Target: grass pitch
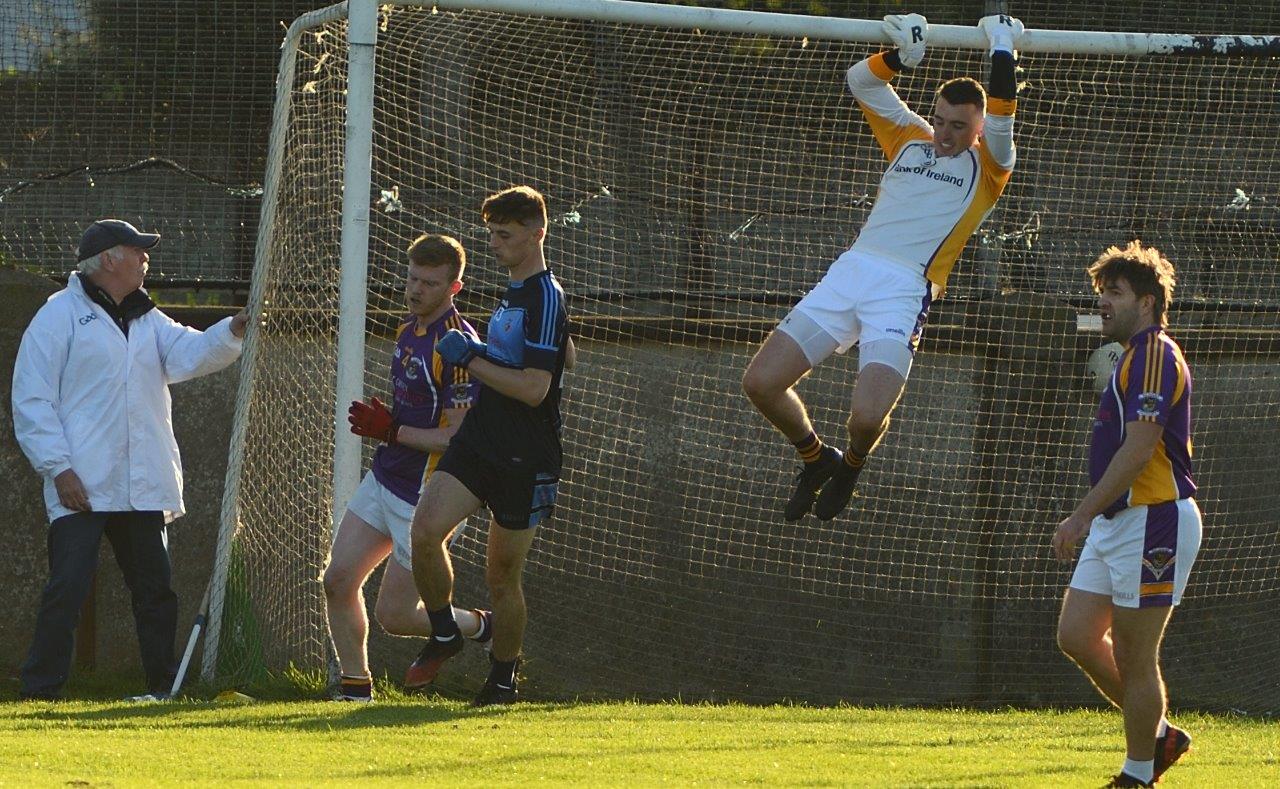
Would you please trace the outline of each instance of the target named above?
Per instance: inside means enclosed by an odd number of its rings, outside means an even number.
[[[391,696],[369,706],[322,702],[259,702],[237,705],[185,701],[139,705],[120,702],[12,703],[0,705],[0,785],[97,786],[244,784],[257,785],[402,785],[422,779],[438,785],[592,784],[922,786],[1098,786],[1119,767],[1122,756],[1121,720],[1116,713],[1097,711],[1000,711],[726,706],[663,704],[524,704],[508,709],[471,710],[459,702]],[[1194,734],[1195,747],[1160,783],[1169,787],[1280,786],[1280,734],[1274,721],[1185,713],[1174,718]]]

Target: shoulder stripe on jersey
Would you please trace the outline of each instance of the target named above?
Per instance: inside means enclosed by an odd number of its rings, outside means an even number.
[[[542,280],[543,300],[543,311],[540,344],[549,345],[553,339],[555,316],[554,294],[549,275]]]
[[[536,347],[551,349],[557,348],[554,344],[559,314],[559,296],[550,275],[543,280],[543,321],[542,330]]]
[[[1153,356],[1152,369],[1152,389],[1149,391],[1158,392],[1162,390],[1164,367],[1164,363],[1163,344],[1158,332],[1152,334],[1151,343],[1151,352]]]
[[[1161,389],[1163,361],[1158,332],[1153,332],[1147,335],[1145,346],[1146,358],[1145,358],[1142,393],[1159,393]],[[1139,415],[1139,421],[1156,422],[1156,414]]]

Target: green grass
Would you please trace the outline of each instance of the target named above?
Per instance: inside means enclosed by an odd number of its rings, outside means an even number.
[[[388,696],[370,706],[315,702],[261,702],[239,705],[192,702],[134,705],[119,702],[13,703],[0,705],[0,785],[180,785],[225,783],[307,785],[402,784],[423,779],[434,785],[612,784],[780,784],[869,786],[1099,786],[1121,760],[1120,718],[1115,713],[1095,711],[1000,711],[724,706],[664,704],[525,704],[509,709],[468,710],[461,702]],[[1161,781],[1167,787],[1280,786],[1280,735],[1274,722],[1228,716],[1186,714],[1175,717],[1195,735],[1195,749]]]

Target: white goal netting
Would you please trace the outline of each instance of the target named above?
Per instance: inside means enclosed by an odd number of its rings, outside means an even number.
[[[377,47],[365,393],[384,394],[408,242],[423,231],[457,235],[472,255],[460,306],[481,327],[505,281],[488,253],[477,210],[485,195],[516,182],[534,185],[550,198],[549,261],[568,293],[580,363],[565,379],[566,465],[556,520],[540,534],[525,574],[531,617],[525,646],[530,687],[547,696],[845,700],[881,703],[1069,703],[1092,699],[1088,686],[1053,644],[1057,606],[1070,571],[1052,562],[1048,536],[1086,489],[1085,454],[1095,401],[1084,360],[1102,341],[1089,322],[1093,300],[1083,268],[1106,246],[1139,238],[1164,250],[1180,270],[1171,331],[1186,349],[1195,379],[1195,462],[1207,532],[1190,589],[1166,640],[1166,674],[1184,705],[1277,709],[1280,524],[1277,312],[1280,308],[1280,180],[1273,132],[1280,59],[1250,57],[1131,58],[1040,53],[1026,55],[1016,131],[1020,160],[1008,191],[959,261],[946,299],[935,305],[905,397],[849,511],[833,522],[784,523],[779,512],[798,466],[792,449],[748,404],[739,382],[755,345],[851,241],[872,203],[885,160],[844,86],[844,71],[879,45],[429,8],[384,7]],[[345,22],[330,22],[303,34],[282,146],[273,235],[256,273],[254,297],[264,319],[246,358],[241,456],[228,505],[235,521],[216,670],[222,678],[326,660],[321,572],[331,531],[333,424],[346,67]],[[828,362],[799,386],[822,437],[839,444],[857,359],[854,352]],[[985,53],[933,47],[923,67],[894,83],[906,101],[927,116],[937,83],[960,73],[986,79]],[[481,522],[455,550],[461,604],[484,605]],[[375,646],[375,670],[398,676],[414,645],[384,639]]]

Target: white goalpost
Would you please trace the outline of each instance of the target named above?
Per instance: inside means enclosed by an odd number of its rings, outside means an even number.
[[[374,448],[346,431],[346,403],[385,389],[408,241],[426,231],[461,238],[472,259],[459,305],[480,326],[504,283],[488,253],[477,210],[484,195],[514,183],[532,183],[549,197],[548,259],[566,289],[581,362],[565,379],[565,476],[555,521],[542,532],[525,575],[532,610],[526,647],[537,686],[545,695],[1059,704],[1089,697],[1052,646],[1052,621],[1066,576],[1047,557],[1048,532],[1083,489],[1084,448],[1095,402],[1087,359],[1099,345],[1084,266],[1105,246],[1139,237],[1166,250],[1180,269],[1173,327],[1197,371],[1197,464],[1208,531],[1193,596],[1174,634],[1186,703],[1244,708],[1280,702],[1264,678],[1280,669],[1280,642],[1264,623],[1279,599],[1280,524],[1258,474],[1280,470],[1248,437],[1276,435],[1280,244],[1280,183],[1273,141],[1242,120],[1273,112],[1280,67],[1280,36],[1030,29],[1019,42],[1025,70],[1017,120],[1019,164],[1007,193],[960,259],[946,299],[934,306],[904,403],[847,519],[785,525],[777,512],[796,469],[790,448],[748,406],[738,384],[754,347],[850,242],[870,207],[885,161],[843,85],[843,70],[883,44],[880,22],[609,0],[443,0],[427,3],[350,1],[301,16],[289,27],[282,49],[250,306],[259,320],[246,341],[202,665],[206,682],[245,683],[292,665],[321,669],[328,648],[320,579],[331,533]],[[938,82],[960,74],[985,75],[986,39],[975,27],[931,18],[929,55],[921,68],[894,81],[904,99],[925,116]],[[823,366],[800,385],[821,434],[838,438],[857,361],[854,352]],[[483,604],[483,523],[456,544],[459,597]],[[394,676],[414,646],[387,638],[370,647]],[[1210,671],[1228,641],[1242,658],[1235,672]]]

